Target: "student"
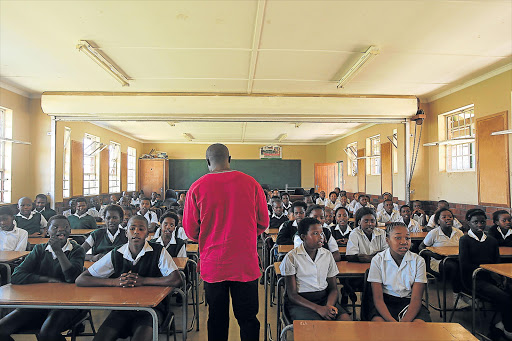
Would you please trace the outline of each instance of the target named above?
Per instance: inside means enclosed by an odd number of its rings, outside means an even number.
[[[336,282],[336,276],[339,272],[334,259],[330,252],[322,247],[324,240],[322,227],[319,221],[313,218],[305,218],[299,223],[298,230],[302,243],[286,255],[280,266],[281,274],[285,277],[286,289],[285,306],[292,320],[338,320],[350,321],[350,316],[338,303],[338,294]]]
[[[324,226],[324,207],[317,205],[312,205],[306,210],[305,216],[309,218],[313,218],[318,220],[322,226],[323,231],[324,235],[324,242],[323,247],[328,250],[332,253],[335,261],[341,261],[341,256],[336,241],[332,235],[330,229]],[[302,242],[300,236],[297,232],[294,237],[294,248],[298,247]]]
[[[382,224],[383,223],[387,225],[390,223],[400,221],[401,217],[399,212],[398,211],[394,209],[394,205],[391,199],[387,199],[384,201],[384,205],[382,210],[377,210],[377,222]]]
[[[427,231],[431,231],[433,229],[437,227],[434,217],[436,215],[432,215],[429,220],[427,224]],[[439,210],[444,209],[449,209],[449,203],[445,200],[440,200],[437,205],[437,207],[436,214]],[[453,227],[458,228],[458,229],[462,228],[462,224],[454,217],[453,218]]]
[[[104,218],[106,227],[95,230],[90,234],[82,245],[86,253],[92,248],[92,254],[86,254],[86,260],[96,261],[112,250],[114,247],[122,245],[128,242],[125,231],[120,224],[124,217],[123,209],[117,205],[110,205],[104,210],[105,214]]]
[[[270,221],[269,228],[279,228],[284,222],[288,221],[288,217],[284,213],[282,200],[279,198],[273,198],[272,203],[272,208],[273,212],[270,218]]]
[[[178,216],[174,213],[170,212],[166,212],[161,216],[160,221],[160,225],[161,235],[157,238],[152,239],[151,241],[159,244],[165,247],[169,254],[173,257],[187,257],[186,249],[186,245],[185,241],[177,236],[177,230],[179,222]]]
[[[76,198],[71,198],[68,202],[69,209],[64,211],[63,214],[66,217],[68,217],[76,212]]]
[[[303,196],[303,200],[307,205],[308,207],[315,204],[314,203],[314,202],[311,194],[306,194]]]
[[[186,196],[187,192],[181,192],[179,195],[178,200],[182,200],[184,201],[186,200]]]
[[[121,228],[126,229],[129,220],[133,215],[134,213],[132,208],[129,206],[122,206],[123,212],[123,219],[121,224]]]
[[[368,279],[371,284],[373,300],[373,306],[369,314],[371,321],[386,322],[431,322],[428,309],[422,305],[422,298],[427,280],[425,262],[423,258],[409,251],[411,241],[408,230],[405,224],[400,222],[393,222],[388,225],[386,235],[386,241],[389,246],[386,250],[379,253],[372,259]]]
[[[385,201],[390,200],[392,201],[393,200],[393,196],[391,193],[387,192],[386,192],[382,194],[382,198],[383,200],[382,202],[378,204],[377,209],[376,208],[377,213],[382,210],[384,210]],[[399,211],[399,206],[395,203],[393,203],[393,209],[397,211]]]
[[[493,213],[493,226],[489,230],[487,234],[497,239],[499,246],[505,246],[512,247],[512,229],[511,216],[509,212],[504,210],[499,210]]]
[[[334,210],[335,210],[340,207],[342,207],[346,208],[349,212],[350,214],[351,208],[351,207],[349,203],[348,204],[348,199],[346,195],[340,195],[340,196],[338,199],[338,203],[335,205]]]
[[[152,192],[151,195],[150,200],[151,198],[150,203],[151,207],[154,207],[155,203],[156,205],[157,199],[157,192]]]
[[[27,231],[29,235],[36,233],[39,233],[45,236],[47,232],[47,222],[43,215],[37,212],[33,211],[32,200],[27,197],[23,197],[19,199],[18,204],[19,213],[14,217],[17,227],[21,228]]]
[[[422,208],[422,204],[420,200],[416,200],[414,202],[413,200],[412,215],[412,219],[414,219],[421,226],[426,226],[427,223],[429,219],[428,214],[427,216],[425,212]]]
[[[140,208],[137,214],[146,218],[148,222],[150,232],[154,232],[156,228],[156,226],[158,222],[157,214],[156,213],[149,210],[150,208],[150,199],[145,197],[140,200]]]
[[[271,196],[274,197],[279,197],[280,199],[280,193],[278,189],[274,189],[273,191],[272,189]]]
[[[353,194],[353,200],[350,202],[351,210],[355,215],[354,208],[354,207],[358,201],[360,194],[361,193],[355,192]]]
[[[324,190],[320,191],[320,195],[319,198],[316,199],[316,204],[324,206],[328,199],[326,198],[326,194]]]
[[[160,194],[158,192],[156,195],[156,200],[153,205],[152,207],[156,209],[161,208],[163,204],[163,201]],[[183,201],[184,203],[184,200]]]
[[[337,194],[339,196],[341,192],[341,191],[339,187],[335,187],[334,190]]]
[[[129,220],[127,231],[128,243],[121,246],[116,247],[106,255],[96,262],[78,277],[75,283],[79,286],[113,286],[117,287],[158,286],[181,287],[182,279],[172,258],[162,245],[147,241],[148,233],[148,221],[142,216],[135,215]],[[152,317],[146,312],[140,311],[112,311],[105,320],[95,335],[94,340],[108,341],[131,336],[131,340],[150,340],[152,336]],[[167,314],[166,299],[155,308],[160,323]]]
[[[137,192],[135,190],[132,194],[132,196],[131,205],[135,207],[138,207],[140,204],[139,196]]]
[[[371,204],[369,203],[370,199],[370,198],[368,195],[364,194],[360,194],[358,198],[358,202],[354,204],[353,209],[353,214],[356,214],[359,209],[365,207],[365,208],[369,208],[373,210],[375,210],[375,207]]]
[[[183,218],[184,210],[182,209],[178,209],[177,213],[176,213],[179,219],[178,223],[178,227],[177,231],[178,235],[178,238],[180,238],[186,242],[190,241],[189,240],[188,237],[185,232],[182,222],[183,222]]]
[[[68,217],[70,223],[71,229],[96,229],[97,227],[95,218],[88,214],[87,202],[84,196],[76,199],[77,204],[76,205],[76,212]]]
[[[343,195],[347,196],[347,192],[345,190],[341,190],[338,194],[338,196],[342,196]]]
[[[307,204],[302,201],[295,201],[292,205],[291,209],[293,213],[294,220],[292,222],[291,220],[284,223],[280,226],[276,241],[276,244],[281,245],[294,245],[294,236],[297,232],[298,225],[303,218],[305,217],[305,213],[307,209]]]
[[[339,246],[346,246],[348,241],[349,236],[353,229],[348,225],[349,216],[349,212],[347,208],[343,207],[338,207],[335,212],[336,226],[333,228],[331,228],[332,234],[338,245]]]
[[[447,278],[452,282],[453,289],[454,300],[462,288],[459,273],[459,264],[458,260],[449,258],[444,263],[445,268],[443,270],[441,261],[444,257],[425,249],[430,246],[436,247],[447,246],[459,246],[459,239],[463,236],[463,232],[453,226],[454,220],[452,212],[447,208],[442,208],[438,210],[434,216],[434,222],[437,227],[430,231],[421,243],[419,247],[420,252],[424,254],[424,257],[427,257],[427,264],[430,269],[441,274],[445,271]],[[459,299],[456,309],[461,309],[469,307],[469,303]]]
[[[43,215],[43,216],[47,221],[53,216],[57,214],[56,211],[48,207],[46,207],[48,202],[47,200],[47,196],[43,194],[38,194],[35,198],[35,203],[34,201],[35,207],[35,211]]]
[[[14,214],[11,208],[7,206],[2,206],[0,209],[0,251],[25,251],[27,246],[28,234],[26,230],[18,228],[14,224]]]
[[[126,196],[122,196],[119,201],[119,206],[124,207],[131,206],[130,201],[131,203],[131,201],[130,197]],[[102,210],[103,212],[106,207],[106,205],[104,209],[102,205]]]
[[[328,200],[323,204],[327,207],[334,209],[337,204],[339,203],[337,195],[338,194],[334,191],[333,191],[329,193],[329,200]]]
[[[384,250],[388,247],[385,237],[385,231],[379,228],[375,228],[376,224],[376,217],[375,212],[370,208],[364,207],[356,212],[355,221],[356,228],[350,233],[347,244],[346,257],[348,261],[369,263],[375,254]]]
[[[333,209],[326,207],[324,207],[324,212],[325,218],[324,227],[330,228],[335,226],[336,224],[332,221],[334,221],[334,214]]]
[[[89,208],[87,212],[90,216],[94,217],[96,221],[102,221],[102,217],[104,216],[104,212],[102,212],[102,215],[100,215],[101,207],[100,201],[98,197],[91,197],[89,201]]]
[[[402,205],[400,209],[400,219],[399,221],[404,223],[408,228],[409,232],[412,233],[422,232],[422,231],[421,227],[416,220],[412,219],[411,218],[411,211],[410,206],[406,205]]]
[[[459,259],[463,285],[467,290],[471,291],[473,286],[472,274],[482,264],[492,264],[499,263],[500,259],[498,242],[494,237],[485,235],[484,232],[487,217],[484,211],[480,209],[469,209],[466,214],[466,220],[470,228],[467,235],[461,237],[459,243]],[[486,300],[490,301],[497,310],[501,313],[501,321],[496,324],[496,328],[500,329],[505,335],[506,339],[512,340],[512,296],[510,291],[502,290],[499,285],[489,273],[483,272],[477,276],[476,283],[476,289],[477,297],[482,297]]]
[[[12,276],[12,284],[55,283],[64,282],[73,283],[83,269],[85,252],[76,242],[68,238],[71,232],[68,220],[62,215],[54,215],[49,222],[49,231],[50,238],[48,243],[36,245],[32,251],[15,270]],[[28,309],[18,308],[0,320],[0,340],[12,340],[9,335],[25,330],[32,330],[36,328],[41,328],[37,337],[40,341],[66,340],[60,333],[70,328],[85,315],[85,311],[62,309],[53,310],[45,309]]]
[[[291,210],[293,214],[293,212],[291,209],[291,205],[290,198],[289,194],[286,192],[281,195],[281,199],[283,203],[283,206],[284,212],[287,216]]]

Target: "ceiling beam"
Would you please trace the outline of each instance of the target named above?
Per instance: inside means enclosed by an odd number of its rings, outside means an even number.
[[[259,48],[261,39],[261,35],[263,28],[265,13],[266,4],[267,0],[261,0],[257,2],[257,8],[254,26],[254,31],[253,36],[251,56],[249,67],[248,81],[247,86],[247,93],[250,94],[252,93],[254,79],[259,52]]]

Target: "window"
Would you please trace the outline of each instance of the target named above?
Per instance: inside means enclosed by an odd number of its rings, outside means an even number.
[[[357,142],[354,142],[347,145],[347,151],[348,161],[347,165],[348,169],[348,175],[352,176],[356,176],[358,171],[357,162]]]
[[[136,189],[136,149],[128,146],[127,172],[127,191],[135,191]]]
[[[71,167],[71,130],[69,127],[65,127],[64,134],[63,167],[63,198],[70,198]]]
[[[84,174],[84,192],[84,196],[91,195],[99,195],[99,172],[100,174],[99,160],[100,152],[102,148],[99,137],[94,136],[89,134],[85,134],[84,141],[84,160],[83,164]]]
[[[5,203],[11,203],[11,166],[12,144],[10,140],[12,137],[12,111],[4,108],[0,108],[0,202]]]
[[[453,140],[446,145],[446,163],[448,171],[470,171],[475,169],[475,142],[468,139],[474,139],[475,135],[474,116],[474,106],[472,105],[457,110],[446,115],[446,132],[447,140]],[[466,140],[459,143],[455,142],[459,139],[467,139]]]
[[[393,154],[392,152],[393,158],[393,172],[394,174],[398,174],[398,146],[397,129],[393,129],[393,133],[392,140],[394,145],[392,146]]]
[[[116,193],[121,191],[120,179],[121,167],[121,149],[120,144],[115,142],[111,141],[109,147],[109,193]]]
[[[366,142],[367,164],[367,174],[372,175],[381,175],[380,164],[380,135],[375,135],[375,136],[367,138]]]

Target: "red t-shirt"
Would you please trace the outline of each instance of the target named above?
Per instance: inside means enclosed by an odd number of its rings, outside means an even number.
[[[192,184],[187,194],[184,210],[183,225],[186,234],[191,240],[198,241],[201,264],[201,275],[204,281],[211,283],[223,281],[234,281],[247,282],[257,279],[260,275],[257,250],[257,236],[263,232],[269,225],[269,218],[265,195],[260,185],[250,176],[238,171],[229,171],[217,173],[210,173],[205,175]]]

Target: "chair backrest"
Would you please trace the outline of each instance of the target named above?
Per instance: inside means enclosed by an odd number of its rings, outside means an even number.
[[[362,295],[361,302],[362,300],[361,307],[361,320],[364,321],[368,321],[371,319],[370,318],[369,314],[372,306],[373,306],[373,297],[372,293],[371,282],[368,282],[367,278],[368,280],[369,269],[367,269],[364,276],[364,289]]]

